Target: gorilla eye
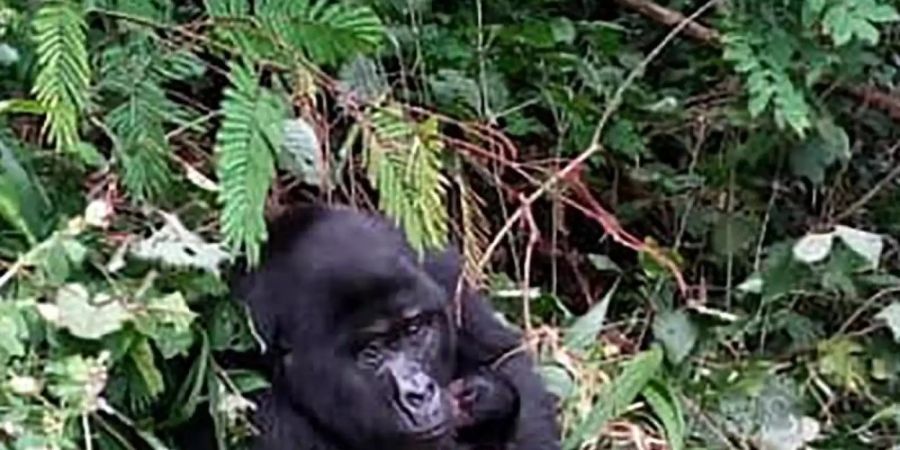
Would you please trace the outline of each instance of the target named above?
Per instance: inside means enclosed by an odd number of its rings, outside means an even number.
[[[421,327],[420,323],[415,322],[411,322],[406,325],[406,327],[405,331],[407,335],[412,335],[416,334],[420,331]]]
[[[418,334],[426,324],[428,318],[424,315],[419,315],[414,317],[407,320],[404,326],[404,334],[408,336],[412,336]]]
[[[370,367],[376,367],[380,365],[382,360],[382,355],[381,346],[376,342],[371,342],[361,350],[358,355],[358,360],[363,366]]]

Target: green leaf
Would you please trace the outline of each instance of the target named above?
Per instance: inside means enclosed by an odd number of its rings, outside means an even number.
[[[442,172],[444,147],[438,128],[439,124],[436,118],[431,118],[422,123],[416,123],[407,119],[397,106],[377,110],[372,115],[373,128],[366,138],[368,162],[368,177],[379,191],[379,208],[405,231],[409,242],[416,251],[421,253],[427,248],[439,248],[445,246],[448,240],[449,220],[446,205],[446,189],[448,182]]]
[[[756,229],[753,222],[748,218],[742,215],[723,215],[716,223],[713,229],[711,242],[713,250],[720,255],[732,255],[746,248],[752,244],[755,237]]]
[[[85,412],[93,411],[96,407],[98,398],[105,387],[105,382],[107,375],[104,359],[100,358],[91,358],[78,355],[73,355],[49,361],[45,370],[49,380],[48,389],[52,394],[67,404]]]
[[[574,40],[576,36],[576,30],[571,20],[565,17],[558,17],[549,23],[555,40],[559,43],[571,44]]]
[[[834,233],[810,233],[798,240],[792,248],[793,255],[796,260],[809,264],[819,262],[828,257],[833,247]]]
[[[655,318],[653,325],[653,329],[654,337],[662,343],[666,351],[666,354],[670,362],[677,364],[681,362],[690,352],[698,339],[699,333],[696,326],[685,311],[681,310],[675,310],[662,313]]]
[[[835,235],[841,239],[850,249],[865,259],[873,269],[878,267],[881,255],[884,245],[884,237],[878,234],[868,232],[841,225],[835,226]]]
[[[684,441],[686,433],[686,427],[683,409],[680,401],[668,384],[660,380],[653,380],[643,389],[642,394],[653,411],[663,424],[666,432],[667,442],[672,450],[685,450]]]
[[[227,371],[227,373],[229,378],[236,388],[239,393],[246,394],[270,387],[271,383],[264,377],[254,371],[246,370],[235,369]]]
[[[542,365],[539,370],[542,378],[546,384],[548,389],[561,400],[564,401],[577,392],[577,387],[572,377],[566,369],[560,366],[554,364],[552,365]]]
[[[596,341],[596,337],[605,322],[606,317],[609,305],[618,287],[619,278],[614,283],[607,291],[603,298],[596,304],[585,314],[579,317],[568,329],[565,334],[565,342],[564,346],[571,351],[583,351]]]
[[[163,358],[168,359],[180,354],[185,356],[193,343],[193,336],[191,325],[198,315],[190,310],[182,294],[176,292],[164,296],[151,298],[145,305],[145,310],[137,322],[138,328],[145,334],[153,339]]]
[[[351,96],[364,104],[372,103],[385,96],[390,92],[390,87],[382,69],[373,59],[358,55],[340,68],[340,88],[343,94]]]
[[[610,383],[604,385],[593,408],[583,420],[574,426],[573,430],[566,439],[563,446],[565,450],[573,450],[579,447],[586,438],[593,435],[605,425],[609,420],[613,419],[623,412],[634,400],[657,373],[662,365],[663,353],[660,347],[654,347],[635,356],[632,360],[628,362],[622,373]]]
[[[218,243],[208,243],[195,233],[186,228],[176,215],[164,212],[160,212],[164,219],[164,224],[162,228],[156,231],[149,237],[134,244],[130,249],[131,255],[144,260],[157,261],[165,265],[177,267],[188,267],[204,270],[218,276],[221,264],[228,258],[228,254],[224,251]]]
[[[627,120],[616,120],[604,136],[604,144],[611,149],[624,156],[631,158],[637,158],[644,155],[647,151],[643,136],[637,128],[634,122]]]
[[[275,37],[277,42],[283,42],[294,50],[305,53],[315,62],[325,64],[335,63],[341,58],[359,53],[364,53],[378,48],[384,36],[384,28],[378,16],[369,6],[363,6],[332,3],[327,0],[261,0],[256,5],[256,16],[260,18],[265,29]]]
[[[253,69],[246,64],[230,63],[230,85],[225,91],[225,98],[222,103],[224,118],[216,136],[217,173],[220,180],[219,200],[222,205],[221,229],[228,245],[238,251],[245,250],[251,266],[258,261],[261,242],[267,237],[263,213],[268,190],[274,177],[274,158],[282,144],[283,132],[282,124],[286,114],[285,105],[275,94],[259,86]]]
[[[857,392],[866,384],[865,375],[865,365],[860,355],[864,350],[863,346],[850,338],[843,337],[819,343],[818,348],[819,358],[817,362],[820,371],[841,386],[851,391]]]
[[[38,70],[32,90],[46,112],[50,140],[56,144],[57,148],[71,149],[78,141],[79,114],[87,107],[87,97],[91,75],[86,44],[86,23],[78,2],[71,0],[52,0],[43,2],[32,21],[36,45]]]
[[[588,260],[595,269],[602,272],[612,272],[621,273],[622,271],[619,265],[614,262],[611,258],[606,255],[596,254],[587,254]]]
[[[23,341],[28,335],[27,325],[20,310],[11,302],[0,303],[0,367],[5,366],[9,358],[24,356],[26,350]]]
[[[806,178],[811,182],[817,185],[824,183],[826,170],[837,161],[850,159],[850,145],[849,138],[843,129],[828,121],[820,121],[817,126],[818,134],[811,137],[799,146],[791,151],[789,161],[792,173]]]
[[[165,384],[161,371],[156,367],[154,355],[149,343],[146,339],[139,339],[131,348],[128,355],[130,360],[137,372],[140,376],[146,391],[144,395],[151,399],[157,398],[165,389]]]
[[[877,45],[880,37],[879,30],[872,24],[898,21],[900,17],[895,7],[881,3],[881,0],[856,0],[843,2],[833,2],[824,17],[822,22],[824,31],[831,36],[835,46],[842,46],[848,43],[855,38],[870,45]]]
[[[886,307],[875,316],[875,318],[884,321],[892,333],[896,342],[900,344],[900,302],[895,302]]]
[[[278,160],[281,167],[291,172],[302,181],[311,185],[320,185],[324,170],[319,139],[313,127],[305,120],[298,118],[284,121],[284,141],[281,147]]]
[[[119,301],[104,295],[98,295],[93,298],[82,284],[72,283],[62,287],[57,291],[55,300],[58,311],[57,325],[69,330],[75,336],[86,339],[97,339],[119,330],[125,322],[131,318],[131,314],[125,309]]]

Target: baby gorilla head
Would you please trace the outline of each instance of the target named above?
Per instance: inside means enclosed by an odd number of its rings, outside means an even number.
[[[432,448],[448,440],[453,427],[452,403],[440,387],[448,385],[455,368],[454,334],[446,308],[446,292],[423,271],[397,231],[386,224],[349,211],[305,209],[293,219],[282,222],[289,233],[282,235],[274,228],[264,265],[257,270],[242,296],[247,301],[263,340],[285,355],[273,379],[272,393],[288,397],[292,413],[343,448]]]

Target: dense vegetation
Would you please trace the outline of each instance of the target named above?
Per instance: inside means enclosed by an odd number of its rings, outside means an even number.
[[[256,345],[245,317],[228,295],[227,270],[258,261],[266,218],[299,201],[318,199],[380,209],[396,219],[419,249],[444,244],[454,234],[465,247],[468,276],[484,285],[512,321],[525,327],[551,387],[562,397],[566,447],[750,449],[896,449],[900,439],[900,17],[896,0],[615,0],[354,0],[205,0],[0,0],[0,449],[166,448],[171,430],[206,408],[214,414],[221,445],[230,447],[248,432],[244,394],[265,385],[256,373],[223,367],[220,352]]]

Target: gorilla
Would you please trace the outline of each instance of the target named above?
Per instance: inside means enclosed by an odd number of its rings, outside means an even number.
[[[260,395],[253,421],[260,432],[252,441],[253,450],[478,449],[556,450],[560,448],[555,399],[544,385],[529,354],[521,349],[521,334],[502,322],[485,299],[464,282],[460,297],[456,297],[461,270],[460,254],[452,248],[419,256],[408,243],[401,230],[381,216],[340,207],[308,205],[294,210],[272,223],[260,266],[237,281],[236,294],[246,305],[259,335],[275,362],[270,388]]]

